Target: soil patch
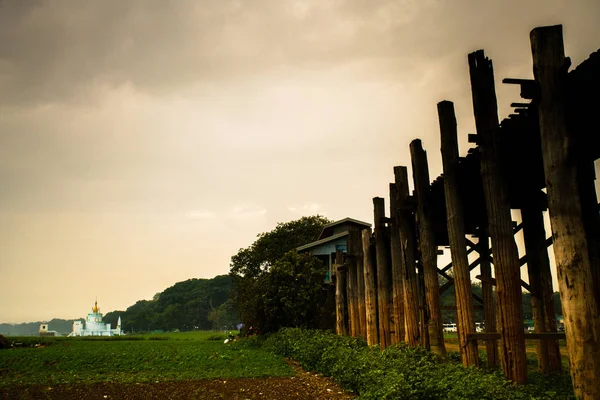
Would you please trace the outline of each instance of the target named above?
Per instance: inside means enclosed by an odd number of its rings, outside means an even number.
[[[341,388],[330,379],[317,374],[307,372],[303,370],[294,362],[289,362],[297,371],[297,376],[291,377],[249,378],[188,381],[172,381],[152,383],[118,383],[70,384],[51,386],[44,385],[0,387],[0,399],[59,399],[63,400],[88,399],[121,399],[125,400],[150,399],[228,399],[233,400],[256,399],[270,400],[281,399],[325,399],[340,400],[353,399],[357,396]]]

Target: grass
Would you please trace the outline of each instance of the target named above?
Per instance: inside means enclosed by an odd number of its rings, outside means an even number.
[[[153,382],[171,380],[181,380],[242,378],[276,376],[290,376],[295,373],[281,358],[259,348],[240,347],[223,343],[224,334],[216,338],[215,332],[186,332],[105,338],[18,338],[25,347],[0,351],[0,385],[65,384],[75,384],[101,382]],[[40,347],[29,347],[35,343],[41,343]]]

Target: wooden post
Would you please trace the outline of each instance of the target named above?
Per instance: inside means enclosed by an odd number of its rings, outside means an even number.
[[[416,346],[420,344],[421,338],[419,326],[418,291],[418,287],[415,258],[415,242],[414,219],[409,201],[408,176],[406,167],[402,166],[398,166],[394,168],[395,181],[398,192],[398,201],[400,221],[400,235],[402,255],[402,270],[404,274],[404,310],[406,342],[412,346]]]
[[[377,311],[377,304],[375,280],[375,266],[373,260],[373,247],[371,244],[371,229],[367,228],[362,230],[363,263],[364,269],[365,298],[366,314],[366,337],[368,345],[371,346],[378,344],[379,337],[378,336]]]
[[[418,240],[417,243],[417,252],[416,250],[417,258],[416,262],[417,268],[418,292],[419,321],[420,331],[421,337],[420,346],[430,351],[430,346],[429,333],[427,329],[429,321],[429,318],[427,305],[425,283],[422,261],[420,259],[420,254],[418,251]],[[418,230],[415,226],[415,235]]]
[[[410,145],[414,183],[417,199],[417,211],[419,223],[419,230],[421,257],[423,266],[429,323],[428,330],[431,350],[442,357],[446,357],[446,352],[443,334],[443,325],[439,289],[439,281],[437,269],[437,251],[430,200],[430,183],[427,156],[422,146],[421,140],[417,139],[412,141]]]
[[[480,268],[482,279],[482,293],[484,304],[484,320],[485,332],[497,332],[496,321],[496,308],[493,292],[493,286],[491,282],[492,278],[490,260],[489,236],[486,222],[479,230],[479,234],[478,251],[480,259]],[[494,370],[498,367],[498,342],[494,339],[484,341],[486,342],[487,365],[489,369]]]
[[[356,288],[356,265],[355,260],[350,257],[347,257],[346,270],[346,297],[348,316],[348,334],[354,337],[358,336],[356,319],[357,315],[357,299],[355,294]],[[349,248],[347,254],[350,255]]]
[[[457,126],[453,102],[443,101],[438,104],[438,110],[441,138],[441,150],[443,162],[444,178],[444,186],[448,232],[454,276],[454,282],[456,294],[457,320],[462,363],[466,366],[473,366],[479,363],[476,341],[467,341],[467,334],[475,332],[475,326],[469,265],[466,249],[466,244],[464,222],[464,217],[461,200],[459,194],[459,154],[457,136]]]
[[[533,57],[534,75],[540,90],[540,101],[538,107],[544,167],[555,257],[565,328],[571,375],[575,394],[579,399],[600,399],[600,321],[598,305],[595,299],[593,276],[590,262],[578,184],[577,155],[573,138],[567,130],[565,112],[566,75],[569,61],[565,58],[562,31],[562,26],[554,26],[533,29],[530,36]]]
[[[345,290],[346,282],[345,266],[343,263],[343,252],[338,250],[336,253],[335,265],[336,273],[336,335],[347,335],[345,313]]]
[[[552,278],[546,244],[546,236],[541,205],[532,203],[525,205],[521,210],[527,266],[531,291],[531,298],[535,333],[557,332],[552,285]],[[558,341],[554,339],[537,341],[538,368],[541,372],[546,373],[561,371],[561,358]],[[527,196],[533,199],[534,196]]]
[[[392,340],[393,344],[398,343],[405,340],[405,332],[404,309],[403,299],[404,295],[403,289],[404,285],[402,266],[402,253],[400,235],[400,222],[398,200],[398,191],[395,183],[389,184],[390,194],[390,239],[392,271],[393,299],[393,306],[394,334]]]
[[[349,231],[348,247],[348,251],[352,251],[355,257],[356,273],[356,284],[357,290],[356,294],[357,300],[356,299],[357,317],[357,335],[361,336],[366,339],[366,320],[365,297],[364,272],[364,256],[362,248],[362,242],[361,231],[357,229],[353,229]]]
[[[488,219],[488,227],[493,249],[498,305],[498,320],[502,336],[501,343],[502,350],[501,355],[504,373],[511,380],[521,385],[527,382],[527,368],[522,307],[522,299],[519,258],[514,238],[507,186],[501,168],[499,156],[499,125],[492,63],[481,50],[468,55],[475,119],[481,155],[481,175]]]
[[[379,332],[379,343],[382,350],[390,345],[390,316],[388,306],[389,301],[388,290],[389,281],[390,282],[385,227],[385,207],[383,198],[373,197],[374,213],[374,222],[376,250],[377,274],[377,292],[378,310]]]
[[[595,297],[598,309],[600,310],[600,214],[598,211],[598,201],[595,184],[595,171],[594,162],[580,156],[578,171],[579,178],[578,178],[584,227],[588,243],[588,247]]]

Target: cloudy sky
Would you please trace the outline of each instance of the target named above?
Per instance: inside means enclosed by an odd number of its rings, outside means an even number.
[[[501,118],[508,114],[510,101],[519,101],[518,88],[500,84],[502,77],[532,77],[529,31],[536,26],[563,23],[566,49],[575,66],[600,46],[600,3],[595,0],[488,0],[182,0],[170,2],[159,0],[0,0],[0,305],[0,323],[83,317],[97,297],[103,312],[125,308],[181,280],[227,274],[231,256],[277,223],[317,213],[336,220],[347,216],[372,221],[372,196],[386,196],[394,165],[410,165],[408,143],[416,137],[422,138],[429,157],[432,178],[441,172],[436,102],[446,99],[456,102],[462,153],[467,152],[466,133],[474,131],[466,53],[482,48],[494,60]]]

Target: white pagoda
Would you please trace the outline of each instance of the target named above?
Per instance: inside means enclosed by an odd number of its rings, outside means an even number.
[[[102,315],[96,301],[94,307],[92,307],[92,312],[87,314],[84,327],[81,321],[73,321],[73,330],[69,335],[70,337],[77,336],[113,336],[122,334],[121,325],[121,319],[119,316],[116,329],[111,329],[110,323],[104,323]]]

